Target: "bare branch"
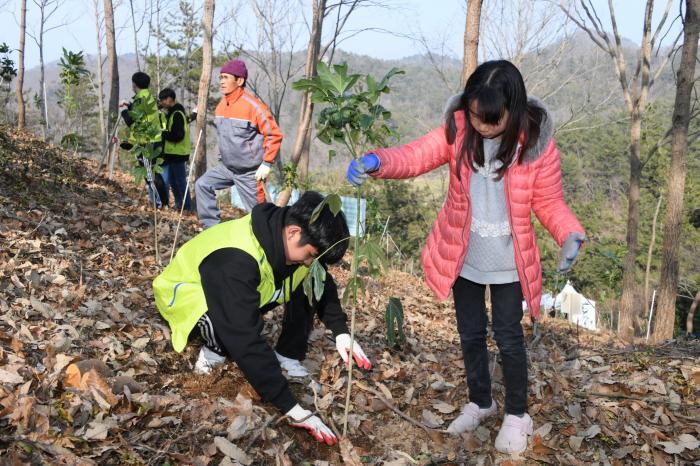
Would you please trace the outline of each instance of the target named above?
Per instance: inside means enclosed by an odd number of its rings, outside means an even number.
[[[673,2],[673,0],[668,0],[664,13],[651,39],[651,47],[653,51],[653,49],[657,39],[658,39],[659,35],[662,30],[665,23],[668,17],[669,12]]]
[[[668,52],[663,59],[659,65],[657,65],[657,70],[651,78],[649,82],[649,86],[653,85],[653,84],[659,76],[664,70],[666,66],[670,61],[671,57],[675,55],[680,49],[677,45],[682,35],[682,30],[677,36],[670,47]]]

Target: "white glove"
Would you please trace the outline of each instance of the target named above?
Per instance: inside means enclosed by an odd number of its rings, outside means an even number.
[[[332,445],[337,442],[337,438],[333,432],[316,416],[309,411],[296,404],[293,408],[286,413],[286,416],[293,420],[290,424],[292,426],[306,429],[317,441]]]
[[[351,337],[347,332],[339,335],[335,338],[336,344],[336,348],[342,359],[345,364],[349,364],[348,357],[348,352],[350,348]],[[353,356],[359,367],[366,370],[371,369],[371,363],[356,340],[353,342]]]
[[[258,181],[265,180],[269,175],[271,170],[270,165],[265,162],[263,162],[259,167],[256,172],[255,175],[255,179]]]

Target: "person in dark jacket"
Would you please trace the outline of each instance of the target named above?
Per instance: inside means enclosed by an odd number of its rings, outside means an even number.
[[[212,226],[185,243],[168,266],[153,282],[155,300],[160,313],[169,322],[173,347],[178,352],[184,349],[191,334],[198,330],[205,342],[195,365],[195,372],[207,373],[230,357],[237,364],[252,386],[263,399],[272,403],[292,420],[292,425],[307,429],[318,441],[334,444],[338,439],[321,420],[299,405],[280,369],[285,369],[290,377],[309,374],[301,363],[305,356],[315,313],[334,336],[336,349],[345,363],[349,362],[348,354],[351,343],[346,316],[340,304],[336,285],[330,274],[326,274],[321,298],[310,305],[301,285],[316,257],[323,266],[339,261],[347,250],[349,233],[343,213],[333,214],[325,204],[316,219],[311,220],[315,210],[324,200],[318,192],[308,191],[292,207],[279,207],[269,203],[258,204],[247,216]],[[280,337],[274,351],[261,334],[263,327],[262,315],[281,304],[286,304]],[[356,340],[352,345],[352,353],[360,368],[371,369],[371,363]]]
[[[190,195],[186,193],[187,177],[187,167],[191,146],[188,117],[186,116],[184,107],[176,101],[176,92],[170,88],[161,89],[158,97],[160,106],[166,113],[166,119],[165,128],[162,132],[163,148],[162,178],[164,183],[164,191],[167,197],[171,188],[173,193],[177,210],[181,209],[184,201],[184,209],[191,212]]]

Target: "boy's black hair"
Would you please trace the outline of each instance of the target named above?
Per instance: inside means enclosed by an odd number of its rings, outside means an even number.
[[[302,233],[299,245],[310,244],[318,250],[319,255],[324,254],[319,260],[324,264],[332,264],[340,261],[348,248],[349,240],[349,231],[345,216],[341,210],[336,216],[331,211],[329,206],[325,205],[314,222],[309,223],[315,208],[325,199],[320,193],[313,191],[306,191],[294,205],[289,208],[285,222],[285,226],[294,225],[301,227]]]
[[[171,88],[165,88],[160,91],[158,95],[158,99],[161,100],[168,98],[172,98],[174,100],[176,99],[176,95],[175,91]]]
[[[150,76],[144,72],[138,71],[132,75],[132,82],[140,89],[147,89],[150,84]]]

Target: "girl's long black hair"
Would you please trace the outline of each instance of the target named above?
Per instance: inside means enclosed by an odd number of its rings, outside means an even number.
[[[529,104],[522,75],[513,64],[505,60],[486,61],[478,66],[468,79],[457,110],[465,111],[466,129],[464,138],[458,152],[457,163],[457,176],[461,179],[460,170],[465,157],[470,168],[475,171],[484,164],[483,138],[472,125],[469,116],[469,110],[471,102],[477,102],[478,115],[482,121],[488,124],[497,124],[507,109],[508,113],[507,122],[496,157],[502,164],[497,171],[498,179],[502,178],[516,156],[522,162],[522,154],[537,143],[541,124],[545,117],[545,111],[538,106]],[[450,129],[454,127],[452,114],[448,114],[446,124],[447,139],[451,144],[457,135]],[[517,145],[520,140],[523,149],[516,153]]]

